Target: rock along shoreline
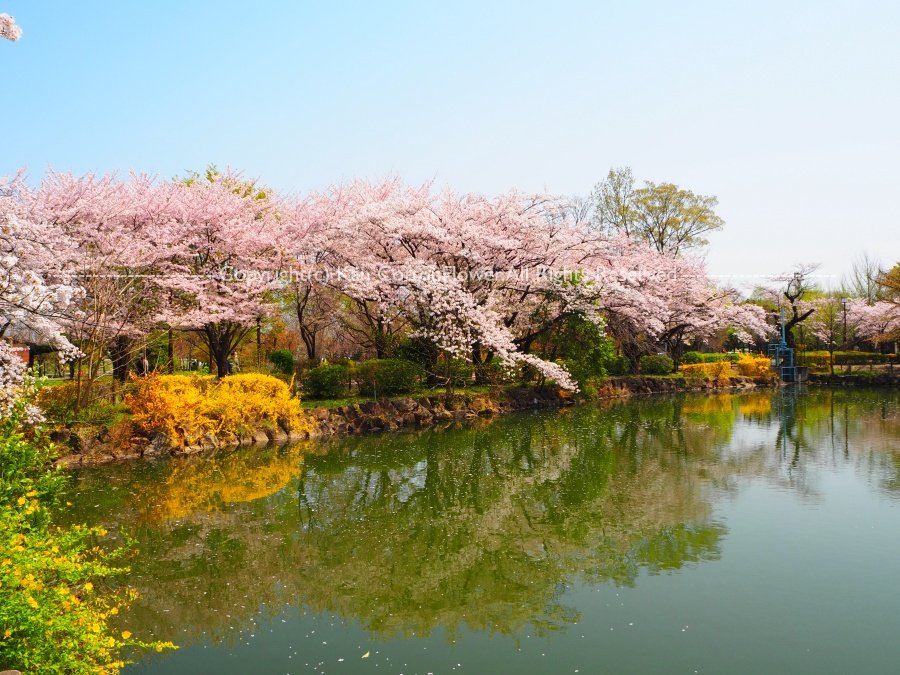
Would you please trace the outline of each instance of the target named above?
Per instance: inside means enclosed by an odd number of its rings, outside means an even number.
[[[262,429],[230,439],[220,439],[210,435],[200,445],[180,445],[161,433],[144,434],[136,430],[126,435],[75,429],[55,433],[54,441],[72,450],[58,459],[55,464],[65,468],[70,468],[157,457],[187,455],[231,447],[289,443],[311,438],[394,431],[460,422],[480,417],[487,418],[512,412],[533,409],[551,409],[574,405],[578,400],[569,392],[553,387],[499,387],[488,392],[469,392],[462,390],[453,394],[371,400],[342,406],[314,408],[305,410],[313,429],[299,433],[284,428]],[[774,378],[733,377],[727,380],[714,380],[706,378],[668,378],[629,376],[608,379],[598,389],[597,400],[642,395],[684,393],[729,392],[778,387],[780,383]]]

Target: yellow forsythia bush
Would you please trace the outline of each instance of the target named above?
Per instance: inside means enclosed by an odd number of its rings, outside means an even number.
[[[137,379],[137,391],[125,399],[137,425],[147,431],[162,431],[172,440],[187,445],[197,444],[207,433],[223,439],[229,439],[261,429],[274,430],[279,427],[293,431],[307,431],[309,426],[300,409],[299,400],[291,395],[288,386],[277,378],[259,374],[236,374],[218,381],[209,376],[190,375],[152,375]]]
[[[750,377],[766,377],[772,374],[770,358],[764,356],[745,354],[741,353],[736,366],[740,375]]]
[[[62,508],[62,495],[68,477],[49,466],[57,453],[41,425],[34,426],[28,407],[33,399],[33,392],[23,392],[0,417],[0,667],[29,673],[79,675],[116,675],[126,664],[126,658],[138,649],[161,650],[175,648],[171,642],[144,642],[119,625],[119,612],[136,598],[136,591],[108,581],[127,570],[122,563],[128,550],[104,546],[101,540],[109,534],[103,528],[61,524],[55,521]]]
[[[730,361],[725,360],[717,362],[705,363],[685,364],[680,366],[680,372],[686,377],[705,377],[713,379],[729,379],[732,374],[732,365]]]
[[[236,374],[215,382],[207,391],[205,415],[216,421],[215,434],[231,436],[263,429],[274,430],[279,427],[299,432],[307,431],[311,429],[301,411],[299,399],[291,396],[290,389],[286,383],[274,377],[260,374]]]

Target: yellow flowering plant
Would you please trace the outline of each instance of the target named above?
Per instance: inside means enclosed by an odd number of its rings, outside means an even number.
[[[719,380],[731,379],[732,373],[732,365],[730,361],[723,360],[714,362],[686,364],[681,365],[679,371],[686,377],[704,377]]]
[[[742,353],[735,365],[740,375],[750,377],[765,377],[773,375],[770,358],[764,356],[754,355]]]
[[[13,668],[30,673],[117,673],[125,664],[124,653],[133,649],[161,650],[175,647],[170,643],[140,641],[114,625],[113,618],[136,597],[129,588],[112,589],[106,581],[125,570],[120,564],[125,548],[104,549],[100,541],[108,534],[102,528],[81,526],[59,527],[53,524],[52,511],[66,477],[59,471],[47,468],[54,455],[54,449],[39,426],[25,426],[24,421],[25,402],[18,402],[7,416],[0,418],[0,670]]]
[[[208,433],[227,440],[259,430],[280,428],[303,432],[310,428],[301,411],[299,398],[293,397],[287,384],[274,377],[254,373],[232,375],[220,380],[198,375],[153,375],[138,379],[136,392],[125,398],[136,424],[147,431],[165,432],[172,441],[186,445],[198,444]]]

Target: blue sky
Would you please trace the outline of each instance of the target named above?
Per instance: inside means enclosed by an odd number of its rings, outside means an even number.
[[[0,41],[3,80],[1,175],[25,166],[34,181],[49,167],[77,172],[141,170],[168,177],[212,163],[237,168],[277,188],[299,193],[355,176],[377,178],[394,172],[411,181],[430,180],[462,190],[494,193],[510,188],[582,195],[613,166],[630,165],[638,178],[672,182],[718,197],[727,228],[714,236],[707,259],[716,274],[765,275],[780,272],[797,262],[822,261],[822,274],[840,276],[864,249],[887,262],[900,259],[900,213],[895,205],[900,173],[900,3],[888,2],[368,2],[120,2],[0,0],[0,11],[14,15],[25,33],[18,43]]]

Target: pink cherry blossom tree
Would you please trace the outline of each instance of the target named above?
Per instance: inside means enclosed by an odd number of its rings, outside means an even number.
[[[479,360],[486,353],[508,363],[527,361],[563,385],[572,385],[564,371],[527,353],[527,343],[534,339],[516,332],[533,329],[535,321],[525,319],[526,312],[536,319],[543,304],[544,315],[551,315],[549,299],[561,303],[571,294],[555,275],[544,273],[565,261],[553,258],[565,245],[561,236],[554,238],[550,233],[555,227],[541,211],[541,202],[512,194],[492,200],[472,195],[431,195],[427,185],[413,188],[402,185],[398,180],[378,184],[358,183],[332,188],[329,199],[342,205],[335,220],[329,284],[348,298],[361,326],[367,330],[379,354],[386,350],[392,337],[405,330],[430,340],[453,357]]]
[[[848,303],[847,310],[848,319],[854,325],[857,336],[862,339],[871,341],[876,344],[897,340],[900,335],[900,304],[888,301],[876,301],[870,305],[863,300],[853,300]]]
[[[230,355],[262,318],[278,311],[275,300],[291,302],[310,358],[315,358],[318,335],[336,324],[376,357],[390,355],[402,337],[411,336],[432,345],[449,358],[528,365],[564,387],[575,387],[571,376],[544,351],[547,341],[570,319],[586,320],[643,345],[664,345],[677,361],[687,343],[705,338],[730,326],[758,335],[767,330],[759,307],[742,305],[734,291],[713,286],[700,261],[665,253],[626,235],[598,230],[585,221],[584,210],[551,196],[509,192],[494,197],[433,191],[430,185],[409,186],[394,178],[376,183],[353,181],[301,199],[284,199],[234,175],[212,171],[180,181],[157,181],[145,176],[71,176],[51,173],[37,189],[29,192],[19,180],[8,191],[4,218],[25,233],[30,223],[56,243],[51,256],[34,249],[32,264],[73,276],[81,294],[59,319],[59,327],[81,346],[92,378],[101,359],[110,356],[118,374],[143,335],[163,325],[201,334],[220,376],[228,374]]]
[[[0,178],[0,418],[8,417],[17,405],[26,405],[25,412],[31,421],[38,421],[39,415],[35,408],[21,402],[28,398],[29,383],[22,360],[5,338],[53,343],[68,359],[75,355],[76,349],[63,334],[65,319],[78,291],[60,263],[65,254],[66,242],[54,228],[45,228],[28,219],[24,196],[28,193],[21,173],[11,178]]]
[[[754,337],[765,337],[771,333],[771,329],[766,322],[764,310],[757,305],[742,303],[735,289],[718,287],[710,281],[701,259],[664,257],[656,262],[662,270],[667,268],[667,283],[661,285],[660,289],[663,293],[663,311],[659,314],[664,326],[657,339],[665,346],[677,369],[686,346],[692,342],[707,340],[729,328],[738,330],[748,340]]]
[[[59,229],[36,221],[30,215],[28,205],[29,191],[21,173],[11,178],[0,178],[0,337],[15,335],[43,340],[69,352],[75,351],[64,335],[64,326],[78,292],[74,280],[64,265],[70,250],[70,243]]]
[[[282,285],[278,276],[284,260],[281,242],[289,231],[295,239],[305,230],[306,224],[297,214],[295,205],[282,200],[233,174],[210,173],[205,177],[171,184],[164,229],[159,236],[166,249],[165,267],[156,281],[167,297],[157,316],[159,320],[178,328],[197,332],[205,341],[219,378],[230,373],[230,359],[235,349],[257,324],[257,320],[272,311],[273,295]]]
[[[734,291],[715,288],[699,262],[662,253],[647,244],[621,234],[597,232],[564,200],[512,192],[493,198],[447,192],[435,195],[428,186],[407,186],[394,179],[376,183],[357,182],[336,186],[312,199],[316,234],[304,239],[294,254],[314,267],[320,288],[328,287],[346,298],[341,320],[377,356],[388,354],[397,336],[408,334],[427,339],[449,355],[478,363],[495,358],[506,363],[528,363],[567,387],[573,382],[560,368],[537,357],[532,351],[559,325],[576,315],[596,323],[627,328],[628,339],[664,344],[677,356],[688,341],[704,338],[729,326],[760,336],[768,330],[761,308],[740,303]]]
[[[142,339],[157,325],[154,318],[163,299],[156,280],[165,269],[169,254],[164,234],[168,217],[165,211],[171,199],[170,189],[146,176],[134,175],[123,181],[112,175],[103,176],[87,175],[79,177],[51,172],[29,198],[29,212],[34,220],[61,233],[68,245],[63,263],[77,281],[81,292],[76,308],[68,314],[65,324],[66,333],[81,349],[87,384],[84,398],[89,397],[91,384],[98,374],[100,364],[107,356],[112,360],[114,380],[125,380],[129,363],[142,344]],[[79,383],[83,371],[79,368]]]

